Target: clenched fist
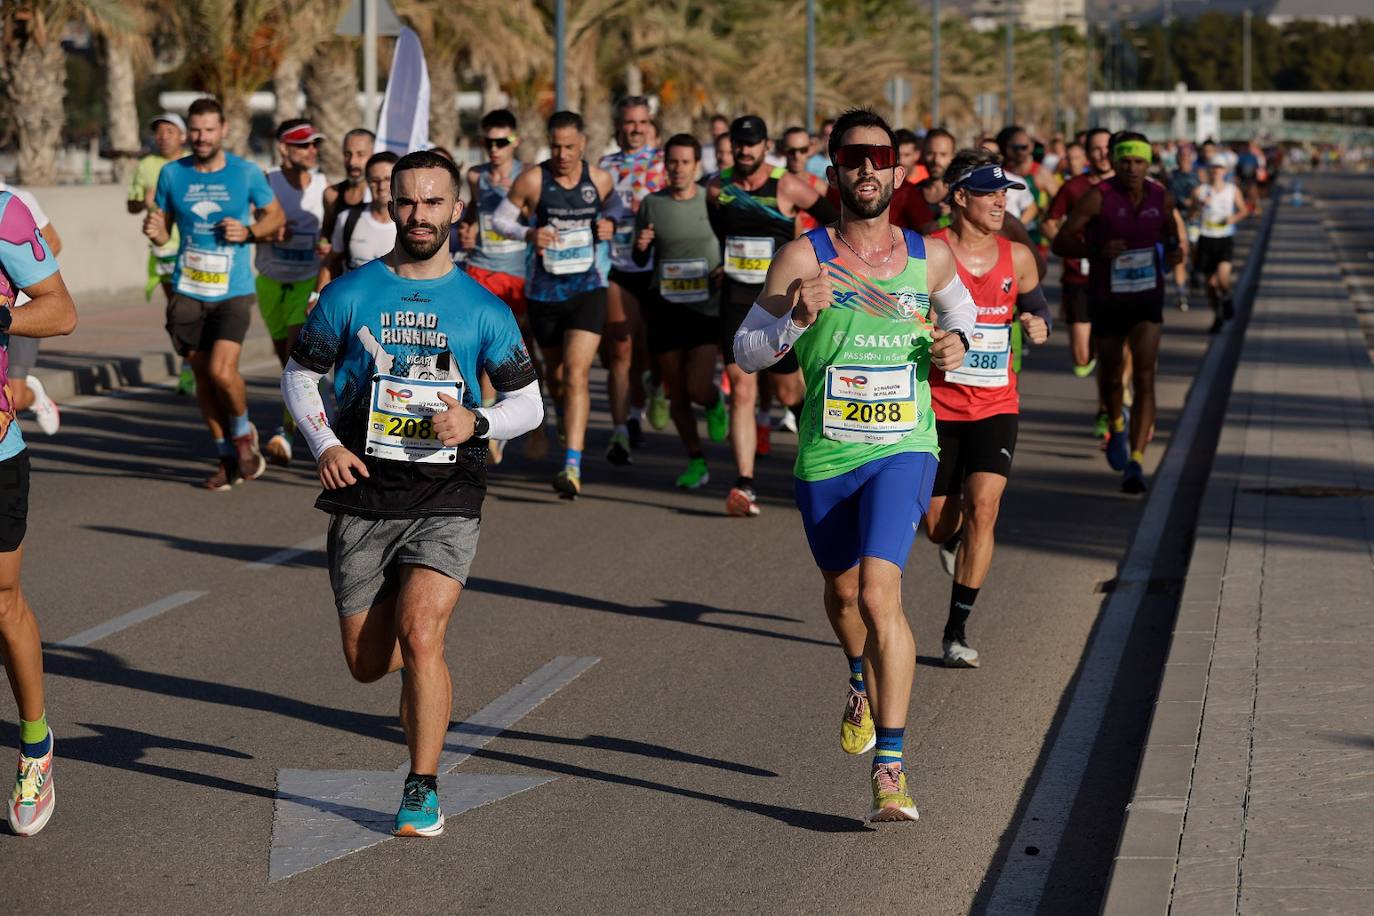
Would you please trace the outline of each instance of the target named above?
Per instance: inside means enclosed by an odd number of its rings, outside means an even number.
[[[952,332],[936,328],[932,333],[931,359],[933,364],[942,371],[949,372],[959,368],[963,364],[966,351],[964,342],[959,335]]]
[[[829,276],[823,265],[815,277],[802,280],[797,290],[797,299],[792,311],[792,319],[799,327],[808,327],[816,321],[821,311],[829,307],[833,300],[833,287]]]
[[[1048,337],[1048,327],[1043,318],[1028,312],[1023,312],[1019,316],[1023,332],[1030,342],[1037,345],[1045,342]]]

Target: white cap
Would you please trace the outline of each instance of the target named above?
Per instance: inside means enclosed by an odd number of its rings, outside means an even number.
[[[167,112],[163,112],[150,120],[149,125],[150,129],[155,129],[158,122],[166,122],[176,127],[184,133],[187,129],[183,118],[178,114]]]

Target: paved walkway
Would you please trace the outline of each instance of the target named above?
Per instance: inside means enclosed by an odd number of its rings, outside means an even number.
[[[1368,216],[1374,177],[1307,180],[1305,207],[1284,206],[1275,222],[1206,496],[1172,643],[1104,909],[1108,914],[1366,913],[1374,896],[1374,672],[1368,656],[1374,629],[1374,577],[1370,552],[1374,522],[1374,371],[1348,280],[1333,270],[1333,249],[1355,284],[1369,268],[1368,252],[1374,251],[1374,221]]]

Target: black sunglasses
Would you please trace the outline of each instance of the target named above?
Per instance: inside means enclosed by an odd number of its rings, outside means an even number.
[[[493,148],[502,149],[512,144],[512,139],[508,137],[500,138],[484,138],[483,145],[489,149]]]
[[[807,154],[811,151],[809,146],[807,147],[795,147],[785,148],[785,154],[792,155]]]

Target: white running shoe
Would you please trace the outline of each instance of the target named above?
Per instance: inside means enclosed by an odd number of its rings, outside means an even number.
[[[946,573],[952,577],[955,575],[957,552],[960,538],[957,532],[956,535],[939,546],[939,554],[942,566]]]
[[[26,379],[26,383],[34,395],[34,399],[31,409],[34,414],[40,429],[47,435],[52,436],[58,431],[60,424],[60,412],[58,406],[47,394],[41,382],[36,376],[28,375]]]
[[[943,653],[943,663],[945,667],[954,668],[976,668],[980,666],[979,655],[977,651],[960,640],[947,640],[942,643]]]
[[[777,423],[776,428],[782,430],[795,434],[797,431],[797,421],[796,416],[791,409],[785,407],[780,418]]]

